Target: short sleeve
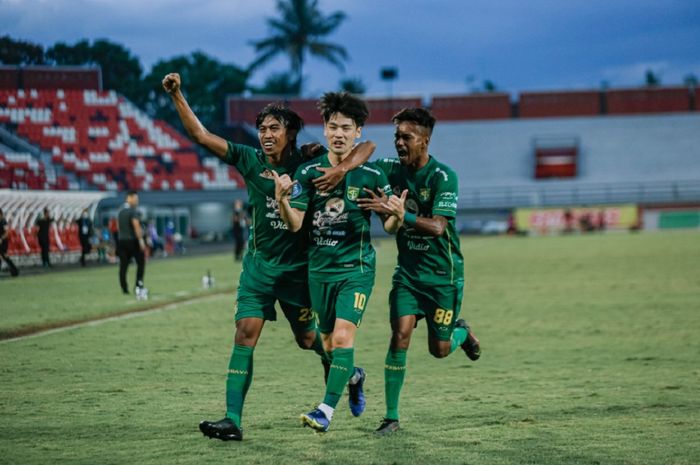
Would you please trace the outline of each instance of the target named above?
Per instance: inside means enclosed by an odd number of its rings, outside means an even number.
[[[311,168],[319,165],[317,163],[312,165],[303,165],[298,168],[294,176],[294,182],[290,196],[290,206],[299,210],[306,211],[312,195],[315,189],[312,182]]]
[[[235,166],[244,177],[250,172],[257,158],[256,150],[252,147],[246,145],[231,143],[233,142],[228,141],[228,147],[227,152],[224,158],[225,163]]]
[[[458,197],[458,182],[456,174],[453,171],[442,168],[438,168],[435,173],[436,178],[435,187],[435,193],[432,212],[433,215],[439,215],[452,218],[456,216]]]

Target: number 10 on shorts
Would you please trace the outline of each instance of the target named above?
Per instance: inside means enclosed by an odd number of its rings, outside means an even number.
[[[358,292],[354,292],[354,307],[355,309],[360,311],[364,310],[366,303],[367,297],[366,299],[366,294]]]

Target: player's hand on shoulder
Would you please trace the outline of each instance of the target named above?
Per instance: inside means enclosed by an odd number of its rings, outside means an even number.
[[[309,143],[304,144],[300,147],[300,151],[304,159],[309,160],[314,158],[320,155],[324,148],[321,144],[317,142]]]
[[[332,191],[343,179],[345,175],[345,171],[338,165],[334,167],[316,167],[316,170],[323,174],[313,180],[314,187],[319,191],[324,192]]]

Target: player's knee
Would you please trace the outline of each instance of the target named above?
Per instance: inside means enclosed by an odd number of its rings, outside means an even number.
[[[396,349],[407,350],[410,343],[411,333],[399,330],[392,331],[392,348]]]
[[[310,332],[312,333],[298,334],[295,335],[295,339],[299,348],[304,350],[308,350],[312,349],[316,338],[316,332]]]
[[[450,353],[450,346],[445,344],[431,344],[429,347],[430,354],[436,358],[442,358],[447,357]]]

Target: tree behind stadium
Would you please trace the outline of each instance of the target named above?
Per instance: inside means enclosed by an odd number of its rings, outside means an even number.
[[[327,61],[334,65],[341,70],[345,69],[342,62],[347,60],[348,54],[345,48],[339,45],[321,41],[322,38],[334,32],[346,17],[345,13],[337,11],[325,17],[318,7],[318,0],[277,0],[277,8],[280,14],[281,18],[268,18],[267,23],[271,30],[270,37],[252,43],[258,55],[249,68],[252,71],[261,66],[280,54],[285,54],[289,57],[291,64],[291,74],[296,85],[296,95],[300,94],[302,89],[303,73],[303,64],[307,53]]]

